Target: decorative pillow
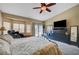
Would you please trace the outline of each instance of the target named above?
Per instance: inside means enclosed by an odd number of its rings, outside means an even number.
[[[10,55],[11,54],[10,47],[9,43],[4,40],[0,39],[0,55]]]
[[[0,39],[7,41],[10,45],[14,40],[10,35],[6,34],[4,35],[0,35]]]

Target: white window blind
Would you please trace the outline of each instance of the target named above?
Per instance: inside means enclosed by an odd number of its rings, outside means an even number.
[[[13,26],[13,30],[18,31],[22,33],[24,33],[24,24],[22,24],[14,23]]]
[[[15,23],[13,25],[13,30],[18,31],[19,31],[19,24]]]
[[[19,32],[24,33],[24,24],[19,24],[20,28],[19,27]]]
[[[28,24],[26,24],[26,31],[27,33],[31,33],[32,27],[32,25]]]

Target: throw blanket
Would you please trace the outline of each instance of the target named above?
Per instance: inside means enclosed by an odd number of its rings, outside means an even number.
[[[32,54],[37,55],[62,55],[62,53],[55,44],[51,43],[48,44],[48,45],[42,48],[34,53]]]

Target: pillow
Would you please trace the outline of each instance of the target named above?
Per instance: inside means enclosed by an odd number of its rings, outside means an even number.
[[[6,41],[10,44],[15,40],[9,35],[7,34],[3,35],[0,35],[0,39],[2,39]]]
[[[0,40],[0,55],[10,55],[11,54],[10,47],[9,43],[1,39]]]

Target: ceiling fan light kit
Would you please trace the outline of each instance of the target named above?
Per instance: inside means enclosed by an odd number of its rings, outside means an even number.
[[[50,4],[41,3],[41,7],[35,7],[32,9],[40,9],[40,13],[43,13],[41,12],[46,11],[51,12],[51,10],[47,7],[50,7],[54,5],[56,5],[56,3],[48,3]]]
[[[44,6],[40,8],[42,9],[40,10],[46,11],[46,8],[48,8]]]

